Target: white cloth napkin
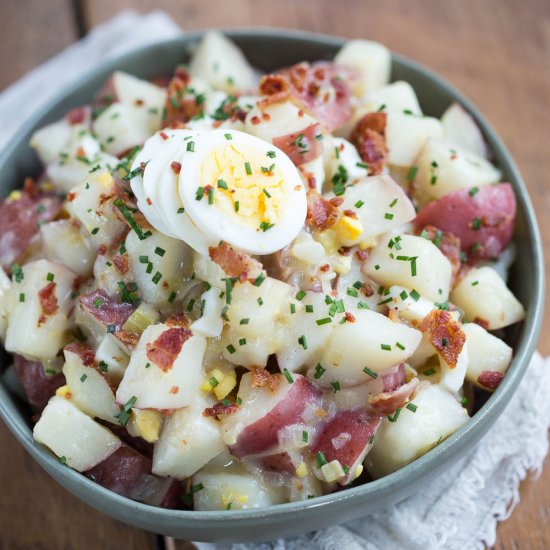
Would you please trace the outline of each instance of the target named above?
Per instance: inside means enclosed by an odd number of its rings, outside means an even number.
[[[518,487],[529,471],[539,472],[548,450],[548,429],[550,425],[550,361],[536,354],[516,394],[506,410],[478,447],[456,466],[423,489],[421,493],[370,517],[295,538],[260,544],[219,545],[196,543],[200,550],[298,550],[313,549],[336,550],[427,550],[442,548],[446,550],[480,549],[495,544],[496,523],[507,518],[519,500]],[[182,31],[163,11],[140,16],[134,12],[123,12],[21,79],[0,95],[0,150],[23,122],[21,112],[30,117],[29,104],[34,111],[47,103],[67,84],[77,79],[105,59],[145,44],[173,36]]]

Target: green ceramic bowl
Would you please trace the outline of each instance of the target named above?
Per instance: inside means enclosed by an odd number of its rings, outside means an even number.
[[[406,80],[414,86],[425,114],[439,117],[452,101],[458,101],[475,117],[490,145],[506,180],[513,184],[518,198],[518,208],[515,238],[518,256],[511,272],[510,286],[527,310],[526,320],[508,331],[506,338],[515,351],[513,363],[499,388],[465,426],[435,449],[413,463],[391,475],[367,484],[315,499],[259,509],[211,512],[176,511],[157,508],[131,501],[105,489],[63,465],[47,450],[33,441],[29,412],[19,400],[0,384],[0,415],[24,447],[45,470],[71,493],[98,510],[114,518],[143,529],[190,540],[213,541],[255,541],[288,536],[357,518],[382,509],[419,490],[473,448],[490,429],[516,390],[535,349],[541,323],[544,299],[544,264],[538,228],[525,185],[510,155],[497,135],[469,100],[432,72],[403,57],[393,56],[392,78]],[[116,68],[145,78],[170,72],[176,64],[186,61],[189,52],[201,37],[200,33],[191,33],[169,41],[146,47],[104,64],[73,85],[45,110],[31,119],[0,156],[0,197],[19,186],[25,176],[39,173],[40,167],[37,157],[27,144],[34,130],[61,117],[71,108],[90,101],[93,95]],[[261,70],[268,71],[304,60],[331,59],[346,40],[340,38],[285,30],[253,29],[226,32],[242,49],[252,64]],[[4,357],[1,364],[6,365],[8,358]]]

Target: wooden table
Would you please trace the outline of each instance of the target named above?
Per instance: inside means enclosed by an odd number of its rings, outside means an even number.
[[[184,29],[258,25],[299,28],[351,37],[366,37],[381,41],[391,48],[429,66],[460,88],[474,100],[504,139],[518,163],[531,193],[543,235],[548,268],[550,260],[550,189],[548,185],[550,170],[548,107],[550,103],[550,2],[546,0],[384,0],[232,0],[122,0],[116,3],[111,0],[1,0],[0,19],[4,22],[0,64],[0,89],[6,86],[71,43],[82,34],[126,7],[145,12],[156,7],[167,10]],[[2,453],[0,472],[0,549],[49,548],[190,548],[187,544],[164,539],[113,521],[80,503],[49,478],[27,455],[4,426],[0,423],[0,446]],[[550,549],[550,458],[543,475],[536,483],[528,479],[521,485],[521,502],[510,518],[499,526],[496,549]],[[538,347],[543,353],[550,354],[550,340],[542,339]],[[550,333],[550,319],[546,317],[543,332]]]

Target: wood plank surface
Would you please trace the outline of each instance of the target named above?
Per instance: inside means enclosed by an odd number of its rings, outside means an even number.
[[[186,30],[210,27],[240,27],[253,25],[298,28],[350,37],[365,37],[382,41],[393,50],[413,58],[437,71],[473,99],[506,142],[518,164],[531,193],[543,235],[547,270],[550,266],[550,188],[546,185],[550,174],[548,107],[550,103],[550,2],[545,0],[343,0],[159,0],[82,0],[84,22],[88,30],[127,7],[144,12],[154,9],[164,9]],[[4,426],[0,423],[0,447],[3,451],[0,478],[3,494],[0,500],[0,549],[45,548],[155,548],[155,537],[106,518],[74,499],[47,476],[22,449]],[[77,34],[70,0],[1,0],[0,20],[5,21],[0,58],[0,89],[70,43]],[[527,480],[521,485],[521,502],[509,519],[499,526],[496,548],[500,550],[542,550],[550,547],[550,458],[541,478],[537,481]],[[166,548],[189,549],[190,544],[166,539]],[[550,353],[550,339],[542,338],[539,347],[543,353]],[[547,315],[542,334],[550,333],[550,319]],[[546,300],[550,305],[550,288]]]

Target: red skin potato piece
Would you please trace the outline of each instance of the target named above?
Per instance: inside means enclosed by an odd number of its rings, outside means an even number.
[[[0,201],[0,266],[8,269],[23,253],[32,239],[39,231],[39,224],[53,220],[59,214],[62,204],[61,200],[56,196],[31,193],[23,190],[21,198],[14,200],[7,198]]]
[[[315,137],[321,134],[320,124],[312,124],[301,131],[277,137],[272,140],[274,145],[286,153],[294,164],[298,166],[311,161],[315,159],[321,155],[323,151],[323,143]]]
[[[49,400],[55,393],[57,389],[65,384],[65,378],[63,374],[47,375],[41,362],[30,361],[19,355],[13,354],[14,364],[14,369],[19,382],[33,410],[38,413],[42,412]]]
[[[478,377],[478,383],[485,387],[487,390],[493,391],[497,389],[501,382],[504,377],[504,373],[497,371],[483,371]]]
[[[314,441],[312,447],[312,453],[322,452],[328,462],[338,460],[342,466],[349,466],[349,475],[338,482],[342,485],[347,485],[353,478],[354,470],[362,461],[372,446],[372,440],[380,426],[383,417],[371,414],[362,409],[339,411],[327,422]],[[332,440],[342,440],[337,449]],[[349,434],[348,438],[339,438],[344,434]]]
[[[307,405],[320,399],[322,393],[304,377],[300,375],[295,375],[291,386],[275,407],[264,416],[244,428],[240,433],[235,444],[229,447],[230,453],[239,458],[249,455],[262,453],[278,444],[278,432],[283,428],[300,422]]]
[[[462,251],[469,253],[473,259],[485,259],[497,257],[511,240],[514,228],[516,209],[516,199],[512,186],[508,183],[480,186],[477,192],[472,196],[469,189],[460,189],[429,203],[421,209],[415,220],[415,226],[418,232],[426,225],[432,225],[444,231],[451,232],[460,239]]]
[[[112,324],[115,328],[115,332],[120,331],[128,319],[135,310],[136,306],[129,303],[121,302],[117,299],[110,296],[102,290],[96,290],[90,293],[80,296],[80,303],[91,315],[106,326]],[[97,300],[98,306],[93,304]]]

